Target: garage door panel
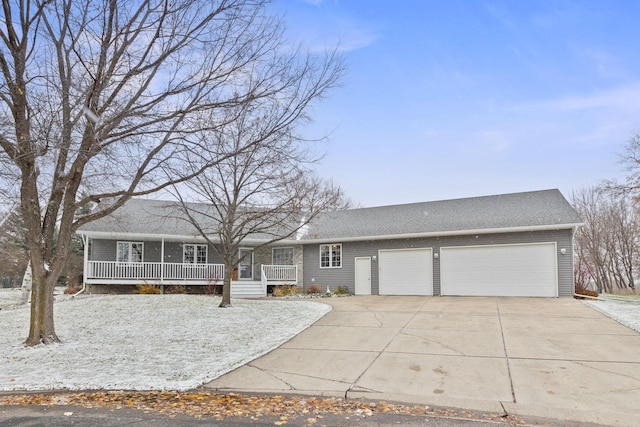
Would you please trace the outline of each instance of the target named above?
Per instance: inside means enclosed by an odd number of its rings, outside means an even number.
[[[379,295],[433,295],[433,265],[432,250],[428,248],[421,248],[419,249],[385,250],[379,250]]]
[[[502,296],[557,296],[556,246],[554,242],[535,244],[479,246],[441,248],[441,287],[443,295]]]

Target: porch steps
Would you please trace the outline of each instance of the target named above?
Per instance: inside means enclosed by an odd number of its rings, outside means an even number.
[[[231,298],[258,298],[266,296],[262,283],[258,281],[232,281],[231,288]]]

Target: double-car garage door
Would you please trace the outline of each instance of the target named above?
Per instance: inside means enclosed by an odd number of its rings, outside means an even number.
[[[557,295],[556,243],[522,244],[445,247],[440,248],[439,259],[434,261],[433,251],[429,248],[379,251],[379,294],[384,295],[433,295],[433,263],[440,262],[440,295],[481,296],[536,296],[553,297]]]

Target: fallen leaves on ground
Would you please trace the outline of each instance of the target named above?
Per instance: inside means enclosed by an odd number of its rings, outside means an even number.
[[[60,405],[73,405],[88,408],[110,408],[114,409],[131,408],[146,411],[156,411],[169,416],[186,415],[197,418],[212,418],[220,420],[232,417],[239,417],[272,422],[276,425],[284,425],[293,420],[302,420],[309,425],[321,425],[323,416],[332,415],[343,415],[349,417],[371,417],[377,414],[384,414],[418,416],[431,416],[475,419],[481,417],[485,420],[500,421],[510,424],[521,424],[520,420],[500,414],[480,413],[444,408],[432,408],[428,406],[354,400],[294,396],[242,395],[233,393],[225,394],[204,391],[184,392],[160,391],[139,392],[135,391],[105,391],[95,392],[9,395],[0,397],[0,405],[43,405],[47,406]]]

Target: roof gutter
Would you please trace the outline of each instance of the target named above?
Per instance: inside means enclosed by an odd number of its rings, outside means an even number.
[[[163,239],[167,241],[180,242],[199,242],[206,243],[209,241],[200,235],[180,235],[164,234],[142,233],[112,232],[79,230],[78,234],[94,239],[112,239],[135,240],[149,241],[150,240],[159,240]],[[243,242],[248,244],[255,243],[255,244],[264,243],[264,240],[256,239],[244,239]],[[218,243],[217,239],[212,242]]]
[[[398,234],[365,236],[343,237],[320,238],[316,239],[310,238],[300,241],[283,240],[282,243],[295,243],[299,244],[316,243],[349,242],[383,240],[406,239],[451,236],[507,233],[539,231],[549,231],[566,229],[570,229],[574,230],[585,223],[571,223],[567,224],[532,226],[528,226],[501,228],[458,230]]]
[[[576,228],[585,224],[583,223],[571,223],[567,224],[509,227],[503,228],[471,229],[397,234],[344,237],[312,238],[308,237],[302,240],[284,239],[273,243],[279,245],[286,244],[288,245],[297,244],[295,245],[317,243],[350,242],[384,240],[424,238],[434,237],[506,233],[540,231],[549,231],[567,229],[571,229],[575,231]],[[208,241],[199,235],[181,235],[161,234],[91,231],[81,230],[79,234],[92,238],[115,239],[126,239],[153,240],[164,239],[168,241],[200,241],[204,242]],[[244,239],[243,243],[250,244],[254,243],[257,244],[264,243],[264,240],[258,239]]]
[[[154,239],[181,240],[196,240],[198,239],[205,240],[201,235],[179,235],[165,234],[143,233],[116,232],[108,231],[95,231],[79,230],[78,234],[91,238],[114,239],[136,239],[145,240]]]

